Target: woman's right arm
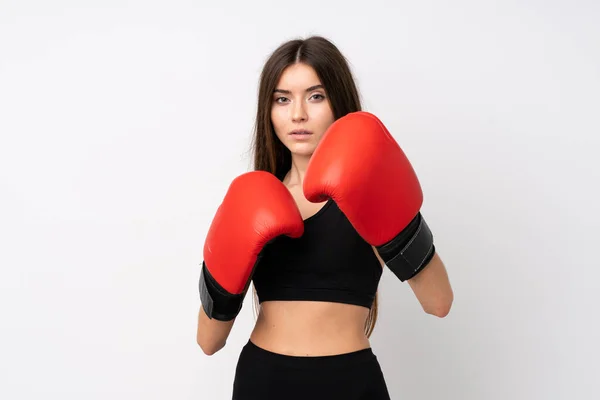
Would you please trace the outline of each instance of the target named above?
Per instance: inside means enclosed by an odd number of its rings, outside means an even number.
[[[199,291],[202,306],[198,316],[197,341],[205,354],[211,355],[223,348],[231,330],[235,319],[241,310],[248,286],[259,255],[265,245],[278,236],[285,235],[296,238],[302,235],[304,227],[303,219],[290,192],[276,176],[264,171],[253,171],[238,176],[231,184],[210,226],[204,246],[202,267],[200,272]]]
[[[201,305],[198,316],[197,339],[198,344],[206,355],[212,355],[223,348],[231,331],[235,319],[228,321],[220,321],[216,319],[210,319],[206,314],[202,306]]]

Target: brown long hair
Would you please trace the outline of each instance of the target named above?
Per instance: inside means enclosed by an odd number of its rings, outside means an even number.
[[[294,39],[281,44],[268,58],[263,68],[260,78],[257,109],[252,145],[254,156],[254,170],[259,170],[271,172],[278,178],[282,180],[291,167],[291,153],[276,136],[271,120],[272,94],[285,68],[296,63],[303,63],[312,67],[315,71],[327,93],[334,116],[336,120],[349,113],[362,110],[360,96],[347,60],[335,45],[329,40],[321,36],[312,36],[305,39]],[[365,331],[368,338],[371,334],[377,319],[378,303],[377,292],[366,322]],[[254,308],[256,314],[259,307],[256,292],[253,287]]]

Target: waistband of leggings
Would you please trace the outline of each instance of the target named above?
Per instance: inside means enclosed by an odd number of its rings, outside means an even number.
[[[325,367],[332,368],[358,364],[376,359],[371,347],[351,352],[333,355],[311,356],[295,356],[276,353],[262,348],[250,341],[244,346],[244,350],[257,360],[258,362],[273,363],[284,366],[301,367]]]

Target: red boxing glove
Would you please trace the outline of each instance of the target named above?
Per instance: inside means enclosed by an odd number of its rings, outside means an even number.
[[[348,114],[334,122],[323,136],[308,165],[303,185],[305,197],[312,202],[321,202],[330,197],[334,200],[360,235],[370,244],[374,246],[388,267],[403,281],[412,278],[430,261],[435,251],[432,234],[419,211],[423,200],[421,187],[413,168],[402,150],[381,121],[372,114],[360,111]]]
[[[287,235],[294,238],[300,237],[303,233],[304,226],[302,217],[290,192],[274,175],[264,171],[253,171],[237,177],[231,184],[222,203],[219,207],[209,229],[204,247],[204,259],[199,286],[201,302],[208,317],[223,321],[229,321],[236,317],[241,309],[250,280],[261,251],[268,242],[280,235]]]

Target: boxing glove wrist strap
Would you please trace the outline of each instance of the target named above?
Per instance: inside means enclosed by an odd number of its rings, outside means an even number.
[[[401,233],[389,242],[383,245],[377,247],[378,252],[389,269],[403,282],[413,277],[418,273],[429,263],[435,252],[435,247],[433,243],[433,235],[420,212],[417,215]]]
[[[229,321],[234,319],[240,312],[243,304],[245,293],[239,294],[232,294],[222,288],[212,276],[203,261],[199,283],[199,288],[201,303],[206,314],[209,318],[221,321]]]

